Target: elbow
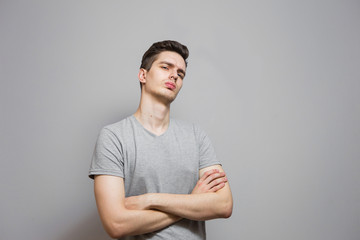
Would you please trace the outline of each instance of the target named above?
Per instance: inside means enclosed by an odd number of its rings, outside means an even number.
[[[118,228],[114,228],[110,227],[106,229],[106,231],[111,238],[116,239],[121,238],[125,236],[125,233],[119,229]]]
[[[221,210],[220,217],[223,218],[227,218],[231,217],[232,213],[233,205],[232,200],[225,202]]]
[[[127,229],[125,225],[120,223],[114,222],[111,223],[109,223],[105,228],[106,231],[110,237],[114,239],[118,239],[128,235],[129,233],[125,230]]]
[[[231,217],[232,213],[232,207],[232,206],[225,209],[223,214],[223,218],[227,218]]]
[[[126,235],[118,231],[107,231],[108,235],[113,239],[117,239],[121,238],[125,236]]]
[[[107,233],[111,238],[115,239],[119,239],[133,234],[133,228],[129,222],[127,215],[127,211],[121,210],[121,214],[108,215],[107,217],[103,216],[101,218],[103,225],[104,228]]]
[[[118,239],[124,237],[125,235],[119,232],[114,230],[109,230],[111,231],[107,231],[108,235],[113,239]]]

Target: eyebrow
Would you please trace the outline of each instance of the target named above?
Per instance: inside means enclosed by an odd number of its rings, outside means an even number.
[[[174,67],[176,66],[172,63],[166,61],[162,61],[158,63],[161,64],[166,64],[172,67]],[[184,78],[186,74],[184,70],[180,68],[179,67],[178,72],[179,72],[183,74],[184,76]]]

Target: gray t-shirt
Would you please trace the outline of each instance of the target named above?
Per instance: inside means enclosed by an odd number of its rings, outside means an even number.
[[[111,175],[120,177],[124,179],[125,195],[126,197],[149,193],[161,193],[190,194],[197,182],[199,177],[199,170],[205,167],[220,164],[216,157],[213,147],[209,139],[205,133],[195,125],[186,123],[182,121],[171,119],[168,129],[162,135],[158,136],[148,131],[138,121],[133,115],[115,123],[107,126],[102,129],[99,135],[95,148],[90,168],[89,175],[92,179],[95,175]],[[161,230],[151,233],[137,236],[122,238],[125,239],[205,239],[205,222],[182,219],[182,220]]]

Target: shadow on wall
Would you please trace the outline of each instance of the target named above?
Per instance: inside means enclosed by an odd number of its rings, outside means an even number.
[[[76,224],[73,227],[63,234],[62,234],[55,240],[73,239],[77,239],[82,240],[80,239],[93,240],[107,240],[111,239],[107,234],[103,228],[99,217],[97,211],[93,211],[89,216]]]

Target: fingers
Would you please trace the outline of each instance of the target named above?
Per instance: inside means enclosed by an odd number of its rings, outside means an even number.
[[[221,182],[221,183],[217,185],[210,189],[210,192],[216,192],[221,189],[225,186],[225,182]]]
[[[194,194],[198,193],[215,192],[219,190],[225,186],[227,181],[226,174],[218,169],[212,169],[205,172],[198,181],[192,192]]]
[[[209,183],[208,184],[210,188],[214,186],[224,182],[224,183],[227,182],[227,178],[224,176],[222,177],[220,177],[213,180]]]
[[[209,172],[211,173],[208,173],[206,177],[203,181],[204,183],[208,184],[214,180],[216,179],[225,177],[225,173],[223,172],[219,172],[219,170],[215,169],[214,170],[216,171],[210,170]],[[205,175],[207,172],[204,174]]]
[[[219,170],[217,169],[213,169],[206,171],[203,175],[203,176],[198,180],[202,182],[203,181],[212,174],[215,173],[219,172]]]
[[[224,187],[227,180],[225,172],[221,172],[217,169],[213,169],[204,173],[200,180],[204,188],[207,190],[203,189],[207,192],[215,192]]]
[[[225,177],[220,177],[222,178],[218,178],[212,181],[208,184],[209,190],[211,192],[215,192],[224,187],[226,182],[227,182],[227,178]]]

